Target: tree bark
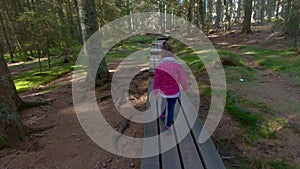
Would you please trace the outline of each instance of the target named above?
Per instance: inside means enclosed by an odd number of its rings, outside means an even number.
[[[261,0],[260,9],[260,22],[263,23],[264,22],[265,10],[265,6],[266,0]]]
[[[205,21],[204,23],[205,17],[205,9],[204,4],[205,0],[203,1],[204,0],[199,0],[198,3],[198,7],[197,11],[198,9],[198,14],[197,18],[199,18],[199,21],[197,21],[201,24],[198,26],[200,26],[199,28],[204,31]]]
[[[267,0],[267,16],[268,22],[272,22],[271,21],[273,14],[274,4],[274,0]]]
[[[216,11],[216,15],[217,13],[215,24],[215,28],[218,28],[216,29],[220,28],[221,13],[222,7],[222,1],[221,0],[217,0]]]
[[[249,33],[253,32],[251,30],[251,22],[252,6],[252,0],[246,0],[245,3],[245,12],[243,24],[242,33]]]
[[[83,43],[85,44],[92,35],[99,30],[99,26],[97,20],[97,13],[95,7],[95,1],[93,0],[78,0],[80,18],[83,34]],[[93,81],[91,75],[96,69],[96,77],[95,81],[97,86],[103,85],[103,84],[111,79],[111,77],[107,67],[105,59],[103,59],[99,67],[100,68],[89,67],[94,64],[89,64],[88,68],[88,72],[87,81],[89,82]],[[92,53],[88,53],[89,50],[85,50],[86,52],[85,54],[88,58],[88,62],[90,63],[94,63],[93,57],[88,57],[96,54]],[[96,55],[101,55],[102,51],[102,48],[101,43],[98,47],[97,52],[101,52],[100,53]]]
[[[70,0],[67,0],[66,5],[66,12],[68,20],[68,21],[70,32],[74,40],[77,40],[78,35],[77,34],[76,27],[76,23],[75,25],[73,14],[72,5]]]
[[[213,0],[208,0],[208,17],[207,15],[208,22],[212,23],[210,22],[212,22],[212,15],[213,11],[212,13],[213,9]]]
[[[287,20],[286,32],[285,33],[289,36],[297,38],[299,34],[300,15],[300,3],[295,0],[293,0],[291,3],[289,13]],[[297,40],[294,41],[297,42]]]
[[[16,102],[18,102],[17,98],[15,97],[16,91],[15,85],[14,84],[6,62],[2,55],[0,55],[0,89],[1,93],[0,100],[0,134],[0,148],[6,147],[9,146],[13,146],[24,137],[24,134]]]
[[[83,44],[82,33],[82,29],[80,23],[80,16],[79,11],[78,4],[77,0],[74,0],[74,4],[76,11],[76,15],[77,13],[76,18],[77,30],[78,34],[77,41],[81,44]]]
[[[277,0],[276,9],[276,18],[278,21],[279,17],[279,10],[281,2],[280,0]]]
[[[57,14],[59,18],[59,23],[61,31],[61,34],[63,38],[64,40],[68,35],[69,34],[66,26],[66,23],[63,10],[63,2],[62,0],[58,0],[57,3]]]
[[[238,4],[236,5],[238,5],[237,10],[237,15],[236,16],[235,21],[240,21],[241,17],[242,5],[242,0],[238,0]]]
[[[6,25],[4,23],[4,16],[3,18],[1,11],[0,14],[0,21],[4,37],[8,48],[11,60],[11,62],[14,62],[13,57],[14,59],[14,55],[13,52],[14,54],[12,47],[10,43],[10,41],[7,34],[8,34],[6,30]]]

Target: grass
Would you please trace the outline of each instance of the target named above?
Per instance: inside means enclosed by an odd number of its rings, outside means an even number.
[[[246,132],[251,141],[256,141],[259,137],[275,139],[276,137],[276,132],[287,125],[287,121],[281,117],[264,114],[265,110],[271,110],[263,104],[259,103],[252,103],[248,101],[244,100],[239,100],[239,103],[244,105],[245,104],[251,107],[255,107],[258,112],[252,113],[240,109],[235,105],[234,100],[228,96],[225,108],[228,113],[235,119]],[[239,61],[243,66],[224,66],[227,81],[239,81],[240,77],[244,79],[244,83],[259,79],[258,78],[257,73],[253,68],[248,67],[244,61],[243,62],[242,56],[234,52],[225,50],[217,50],[220,58],[232,57]],[[201,61],[198,57],[192,50],[185,45],[175,40],[173,40],[171,44],[173,48],[175,53],[190,67],[193,72],[199,72],[205,67]],[[205,86],[201,85],[199,89],[202,96],[209,96],[211,93],[211,89],[209,86]],[[288,51],[286,54],[287,55],[291,54]],[[254,53],[254,51],[247,51],[249,52]]]
[[[258,103],[250,103],[244,100],[240,101],[239,99],[240,106],[244,107],[243,106],[244,104],[251,105],[261,105],[257,107],[256,108],[257,112],[249,112],[245,110],[242,110],[236,106],[235,101],[230,97],[228,97],[227,100],[225,108],[228,113],[229,114],[240,124],[241,128],[245,130],[250,140],[254,141],[258,139],[260,137],[271,139],[275,139],[276,137],[276,132],[281,129],[287,126],[288,126],[287,120],[281,117],[268,114],[263,111],[267,109],[270,109],[263,105],[262,105]]]
[[[240,78],[244,79],[244,82],[242,83],[250,82],[258,79],[258,77],[255,70],[249,67],[245,66],[227,66],[229,67],[225,67],[225,71],[226,79],[230,81],[239,81]]]
[[[239,78],[244,78],[245,82],[250,81],[252,81],[258,78],[255,70],[249,67],[245,66],[245,64],[240,55],[234,52],[229,51],[225,50],[217,50],[218,53],[220,58],[232,57],[239,61],[239,62],[243,64],[242,66],[224,66],[226,77],[229,80],[235,81],[241,79]],[[173,48],[175,53],[189,66],[194,73],[198,74],[204,69],[204,65],[203,64],[197,55],[188,47],[182,43],[178,42],[175,40],[171,40],[171,44]]]
[[[247,134],[241,138],[249,146],[255,146],[255,142],[260,138],[272,139],[276,139],[277,137],[276,133],[283,128],[288,126],[287,120],[283,118],[266,112],[272,110],[263,103],[256,103],[245,100],[239,99],[240,106],[255,109],[250,112],[241,109],[236,106],[234,100],[228,95],[225,108],[226,112],[238,122],[242,130]],[[269,69],[287,73],[294,77],[300,76],[300,60],[299,56],[295,56],[293,51],[289,50],[290,49],[280,51],[270,50],[262,48],[249,46],[238,47],[244,54],[253,56],[259,63]],[[247,66],[242,56],[235,52],[224,50],[216,50],[221,58],[232,57],[242,63],[242,66],[224,66],[227,81],[239,81],[240,77],[244,79],[244,83],[256,80],[258,79],[257,71],[252,68]],[[254,157],[245,157],[238,161],[239,168],[251,169],[256,168],[267,168],[274,169],[293,168],[284,160],[274,158],[274,160],[268,161],[263,161]],[[190,48],[179,42],[173,40],[171,44],[176,54],[190,67],[193,72],[199,73],[203,68],[203,64]],[[200,83],[199,88],[202,96],[211,96],[211,87]],[[237,98],[241,98],[238,95]]]
[[[19,53],[15,53],[13,58],[14,62],[17,62],[26,60],[27,59],[23,56],[20,56]],[[4,54],[4,59],[8,62],[10,63],[11,62],[11,58],[9,54],[7,53],[8,54]]]
[[[256,72],[253,68],[248,67],[240,55],[234,52],[225,50],[218,50],[218,53],[221,59],[222,58],[230,57],[234,58],[241,63],[242,63],[242,66],[224,66],[226,77],[227,80],[236,81],[243,77],[244,81],[244,82],[248,82],[259,79],[258,78]]]
[[[71,64],[63,64],[63,58],[57,58],[52,60],[52,68],[48,70],[44,70],[40,72],[39,68],[35,68],[20,74],[15,77],[14,80],[16,87],[16,88],[19,93],[23,92],[32,88],[39,87],[40,85],[44,85],[54,80],[71,71],[72,71],[74,66]],[[45,67],[45,66],[46,65],[42,66]]]
[[[146,47],[150,47],[152,43],[156,38],[156,36],[137,35],[124,40],[118,44],[113,47],[105,56],[107,64],[113,63],[115,61],[119,59],[123,59],[127,57],[131,54],[139,50],[141,50],[145,48]]]
[[[300,55],[295,55],[294,51],[290,49],[280,50],[273,50],[255,46],[240,46],[237,48],[247,55],[250,55],[255,58],[258,62],[260,64],[265,67],[274,71],[286,73],[293,79],[297,81],[299,81],[298,82],[300,86],[300,68],[299,70],[300,64]]]
[[[221,59],[222,58],[230,57],[234,58],[240,62],[240,63],[245,64],[245,63],[242,59],[242,57],[238,54],[234,52],[231,51],[218,49],[217,51]]]
[[[292,49],[278,50],[273,50],[255,46],[238,46],[237,48],[241,51],[246,55],[250,55],[257,60],[259,64],[265,67],[274,71],[286,73],[294,80],[300,85],[300,57],[298,54],[297,57]],[[256,74],[254,69],[244,66],[239,66],[235,67],[225,67],[226,77],[231,80],[235,79],[238,77],[242,77],[246,80],[251,81],[258,78],[254,75]],[[240,62],[245,65],[245,63],[240,55],[234,52],[230,51],[222,50],[218,50],[218,55],[219,53],[220,58],[228,57],[232,57],[236,59]]]
[[[32,88],[34,88],[47,84],[52,81],[73,70],[74,68],[73,64],[71,63],[63,64],[64,56],[59,57],[55,57],[51,56],[51,67],[52,68],[48,69],[48,62],[47,58],[41,58],[42,71],[40,71],[39,66],[37,59],[33,60],[27,60],[24,56],[20,56],[17,54],[15,54],[16,58],[15,56],[14,60],[20,63],[13,65],[12,65],[8,68],[12,71],[23,68],[24,67],[28,67],[31,69],[30,70],[23,72],[18,75],[14,76],[14,80],[18,93],[21,93]],[[71,62],[75,62],[76,59],[78,54],[82,47],[81,45],[75,45],[72,47],[73,51],[69,57],[71,60]],[[62,50],[58,48],[50,48],[49,50],[52,55],[57,55],[61,54]],[[6,53],[5,58],[9,63],[10,59],[8,53],[7,55]],[[32,52],[36,53],[35,51]]]
[[[265,161],[261,160],[263,159],[258,159],[257,157],[253,157],[249,158],[243,155],[241,155],[236,162],[239,167],[239,168],[248,169],[259,169],[263,168],[272,169],[296,169],[296,168],[290,165],[284,160],[275,158],[273,160]],[[228,166],[225,167],[228,169],[233,169],[232,167]]]
[[[10,67],[11,70],[18,69],[27,66],[32,65],[33,68],[14,77],[14,81],[18,92],[21,93],[32,88],[36,88],[42,85],[45,85],[52,81],[73,70],[75,66],[70,63],[66,64],[63,64],[63,57],[59,57],[51,58],[51,69],[47,69],[47,59],[41,61],[43,71],[39,71],[39,63],[34,61],[28,61],[24,56],[20,56],[16,55],[15,60],[21,63]],[[135,51],[142,49],[147,45],[150,46],[155,36],[145,36],[139,35],[123,40],[120,44],[115,46],[112,50],[107,53],[106,59],[108,64],[113,62],[118,59],[122,59],[125,58]],[[72,59],[76,59],[78,54],[82,47],[77,45],[73,47],[74,51],[73,54]],[[57,55],[62,52],[60,49],[52,48],[49,49],[51,53]],[[44,90],[43,92],[49,91],[53,89],[58,86],[54,86]],[[5,55],[5,59],[10,60],[9,55]]]
[[[204,65],[201,60],[195,53],[192,49],[177,40],[173,39],[172,38],[169,42],[173,49],[175,54],[186,63],[189,67],[195,74],[199,74],[204,67]]]

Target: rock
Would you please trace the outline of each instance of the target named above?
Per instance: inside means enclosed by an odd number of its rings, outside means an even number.
[[[131,168],[134,168],[135,166],[132,162],[130,165]]]

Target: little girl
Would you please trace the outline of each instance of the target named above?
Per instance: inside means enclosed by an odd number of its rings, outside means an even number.
[[[176,102],[180,94],[179,83],[182,87],[185,92],[188,88],[188,84],[186,76],[183,68],[180,64],[176,62],[174,57],[173,52],[169,44],[165,42],[165,44],[162,49],[163,49],[161,63],[156,69],[155,73],[154,74],[154,79],[153,92],[155,96],[156,99],[158,99],[158,89],[160,89],[160,93],[162,97],[162,105],[166,102],[167,102],[168,111],[167,120],[165,128],[168,130],[171,128],[173,122],[174,114],[174,110]],[[166,114],[166,106],[162,106],[162,114],[161,112],[160,118],[161,120],[165,120]]]

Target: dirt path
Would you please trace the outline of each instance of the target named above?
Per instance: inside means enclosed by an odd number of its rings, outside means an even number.
[[[11,169],[21,169],[26,168],[39,169],[44,168],[81,169],[85,168],[94,169],[100,169],[104,168],[111,169],[124,169],[139,168],[140,164],[140,160],[121,157],[112,154],[104,150],[94,143],[84,132],[76,116],[73,106],[71,84],[71,73],[51,83],[56,84],[63,83],[61,87],[44,94],[37,94],[33,91],[29,91],[22,94],[22,97],[27,100],[54,99],[53,106],[47,105],[21,111],[24,124],[34,127],[37,127],[54,124],[56,126],[44,132],[33,134],[27,137],[25,141],[21,146],[23,150],[10,149],[8,148],[0,151],[0,168]],[[123,128],[124,118],[118,114],[115,108],[112,108],[113,103],[110,94],[110,90],[103,88],[97,88],[96,91],[98,100],[98,104],[107,121],[118,131]],[[146,71],[137,75],[130,87],[137,90],[130,93],[132,103],[138,110],[145,110],[146,99],[148,73]],[[126,135],[137,137],[143,137],[143,125],[131,123],[125,131]],[[140,84],[139,88],[134,84]],[[115,65],[110,68],[114,69]]]
[[[30,63],[23,65],[24,63],[25,62],[21,61],[14,63],[8,63],[8,67],[10,68],[11,75],[14,77],[22,73],[30,70],[37,67],[38,65],[38,59],[33,59],[35,60],[29,61]],[[41,58],[40,60],[41,62],[47,59],[45,58]]]
[[[259,26],[254,28],[257,31],[253,34],[239,34],[236,29],[229,33],[220,34],[216,35],[212,35],[210,38],[215,45],[216,49],[221,49],[230,50],[237,53],[241,55],[245,63],[256,71],[258,79],[251,82],[240,83],[239,81],[235,81],[229,82],[229,87],[245,99],[252,102],[261,103],[265,104],[274,113],[284,117],[288,119],[290,124],[291,125],[296,128],[300,131],[300,90],[295,83],[290,80],[285,74],[272,71],[260,65],[250,54],[246,54],[233,47],[241,45],[259,45],[271,49],[280,49],[284,47],[287,42],[283,40],[281,36],[281,32],[276,32],[266,31],[266,26]],[[275,41],[278,43],[270,43]]]
[[[278,50],[286,47],[288,42],[284,41],[281,36],[281,32],[272,31],[270,30],[266,31],[266,26],[254,26],[255,34],[239,34],[237,30],[225,33],[211,35],[210,39],[217,49],[223,49],[232,51],[240,54],[247,66],[252,67],[256,72],[258,79],[248,82],[241,83],[237,77],[237,81],[228,81],[228,88],[232,89],[238,96],[251,102],[263,104],[271,110],[261,113],[270,113],[271,112],[284,117],[289,120],[289,123],[292,128],[283,128],[276,131],[276,139],[272,139],[260,138],[253,142],[244,138],[248,138],[242,128],[240,128],[238,123],[233,120],[231,116],[225,113],[214,135],[214,139],[217,144],[220,151],[225,157],[230,157],[224,161],[234,168],[243,168],[239,163],[245,159],[240,158],[240,155],[244,156],[252,160],[251,162],[254,166],[255,160],[259,159],[262,164],[266,164],[268,161],[285,160],[288,164],[299,167],[300,159],[300,145],[298,144],[300,139],[300,90],[295,83],[288,79],[286,75],[269,70],[258,64],[258,62],[250,55],[243,53],[235,48],[235,46],[244,45],[258,45],[270,49]]]

